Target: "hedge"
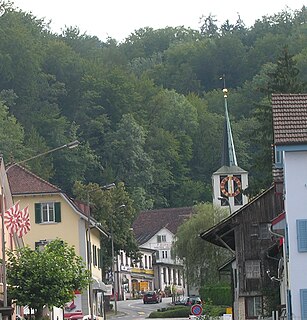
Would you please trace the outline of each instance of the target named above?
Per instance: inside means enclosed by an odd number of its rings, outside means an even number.
[[[207,287],[202,287],[200,290],[200,297],[201,295],[203,301],[206,303],[206,301],[210,301],[214,305],[226,305],[231,306],[232,304],[232,299],[231,288],[228,286],[205,286]]]

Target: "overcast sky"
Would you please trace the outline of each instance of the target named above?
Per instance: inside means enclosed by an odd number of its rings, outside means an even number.
[[[199,30],[199,21],[202,14],[206,17],[210,14],[215,15],[219,24],[229,18],[231,23],[235,23],[238,12],[247,26],[251,26],[255,20],[260,18],[265,15],[271,15],[279,12],[287,8],[294,10],[302,8],[306,0],[260,0],[256,1],[244,0],[170,0],[81,0],[12,0],[17,8],[30,12],[38,18],[45,18],[47,22],[51,20],[51,27],[54,32],[58,33],[67,26],[77,26],[82,33],[98,37],[103,41],[109,36],[119,41],[121,41],[136,30],[147,26],[156,29],[160,28],[181,26],[188,27]]]

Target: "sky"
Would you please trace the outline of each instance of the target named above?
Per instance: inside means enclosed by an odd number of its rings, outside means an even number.
[[[148,27],[155,29],[170,27],[185,26],[183,27],[199,30],[199,23],[201,15],[206,17],[210,14],[214,15],[220,24],[229,19],[231,23],[235,23],[239,13],[246,26],[252,26],[255,20],[267,15],[272,15],[288,8],[292,10],[301,9],[307,0],[260,0],[256,1],[246,0],[187,0],[189,1],[178,0],[85,0],[12,0],[14,7],[26,12],[30,12],[38,18],[43,18],[46,22],[51,21],[51,30],[56,33],[60,33],[66,27],[78,27],[82,33],[92,36],[96,36],[103,41],[110,37],[116,39],[119,43],[136,30],[141,28]]]

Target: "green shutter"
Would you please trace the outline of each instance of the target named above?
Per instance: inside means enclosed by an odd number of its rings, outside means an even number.
[[[41,204],[39,203],[35,203],[35,223],[37,223],[37,224],[42,222],[41,219]]]
[[[61,222],[61,204],[60,202],[56,202],[55,204],[54,202],[55,212],[55,222]]]
[[[301,307],[301,319],[303,320],[307,320],[307,289],[300,289],[300,293]]]
[[[307,252],[307,221],[306,219],[296,220],[297,226],[297,232],[298,250],[300,252]]]

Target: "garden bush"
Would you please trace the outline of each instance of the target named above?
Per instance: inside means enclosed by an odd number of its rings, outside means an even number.
[[[205,286],[207,287],[202,287],[200,290],[200,296],[202,297],[203,301],[207,302],[209,300],[211,301],[213,305],[226,305],[231,306],[232,304],[232,297],[231,290],[230,286]]]
[[[153,312],[149,315],[149,318],[164,318],[189,317],[190,313],[190,307],[180,306],[175,306],[173,307],[163,308]]]

